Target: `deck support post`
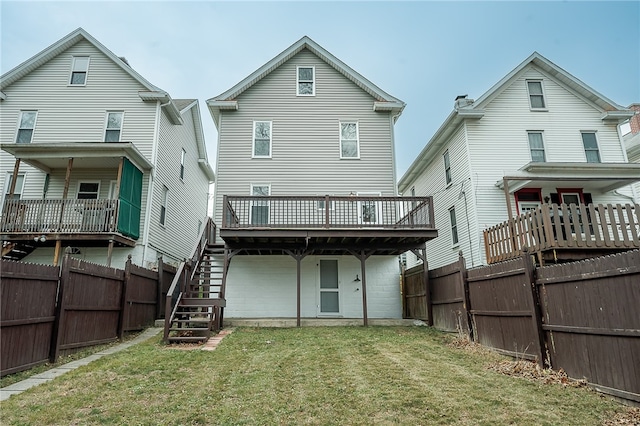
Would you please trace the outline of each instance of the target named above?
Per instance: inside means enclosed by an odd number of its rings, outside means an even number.
[[[107,252],[107,265],[105,265],[109,267],[111,266],[112,256],[114,245],[114,241],[112,238],[109,242]]]
[[[297,296],[296,294],[297,311],[296,326],[299,327],[301,326],[301,262],[303,258],[307,255],[304,251],[300,250],[293,251],[285,250],[287,254],[288,254],[296,260],[297,278],[296,284],[296,288]]]
[[[363,313],[363,324],[365,327],[368,326],[368,316],[366,286],[366,268],[365,263],[367,258],[373,254],[373,251],[367,253],[364,249],[357,252],[349,250],[353,255],[359,259],[361,264],[362,286]]]

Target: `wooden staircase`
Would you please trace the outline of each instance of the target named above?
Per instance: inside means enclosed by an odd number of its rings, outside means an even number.
[[[219,331],[222,327],[222,316],[225,305],[224,290],[228,263],[224,245],[215,243],[215,235],[210,238],[202,238],[194,251],[198,255],[189,261],[183,262],[179,267],[173,282],[167,294],[165,310],[165,325],[164,340],[168,343],[202,343],[209,339],[212,331]]]
[[[2,250],[2,259],[7,260],[19,261],[35,250],[36,246],[32,243],[20,241],[14,242],[3,241]]]

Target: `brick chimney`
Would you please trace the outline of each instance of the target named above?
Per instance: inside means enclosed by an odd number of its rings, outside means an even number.
[[[635,104],[631,104],[628,108],[632,110],[636,111],[636,113],[629,121],[631,129],[631,134],[634,135],[638,133],[640,133],[640,103],[633,103]]]

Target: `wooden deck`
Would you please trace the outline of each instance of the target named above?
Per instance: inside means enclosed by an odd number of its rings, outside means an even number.
[[[365,250],[380,254],[397,255],[409,250],[423,247],[425,242],[438,236],[434,225],[433,200],[429,197],[298,196],[225,196],[223,202],[223,223],[220,229],[220,236],[229,248],[241,251],[245,254],[280,254],[284,251],[301,250],[308,254],[338,254],[350,250]]]
[[[567,260],[578,260],[614,252],[640,248],[640,206],[628,204],[588,205],[543,204],[540,208],[484,230],[484,238],[487,262],[489,264],[520,257],[525,246],[531,253],[536,255],[540,263]]]

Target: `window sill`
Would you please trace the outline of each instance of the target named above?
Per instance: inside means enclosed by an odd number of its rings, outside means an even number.
[[[448,189],[453,186],[453,182],[448,182],[450,183],[446,184],[445,189]]]
[[[250,158],[255,159],[272,159],[272,157],[270,156],[253,156]]]
[[[531,108],[530,106],[530,111],[535,112],[548,112],[548,108]]]
[[[451,249],[454,250],[459,249],[460,244],[459,243],[455,243],[457,244],[452,245]]]
[[[340,160],[359,160],[362,158],[358,157],[340,157]]]

